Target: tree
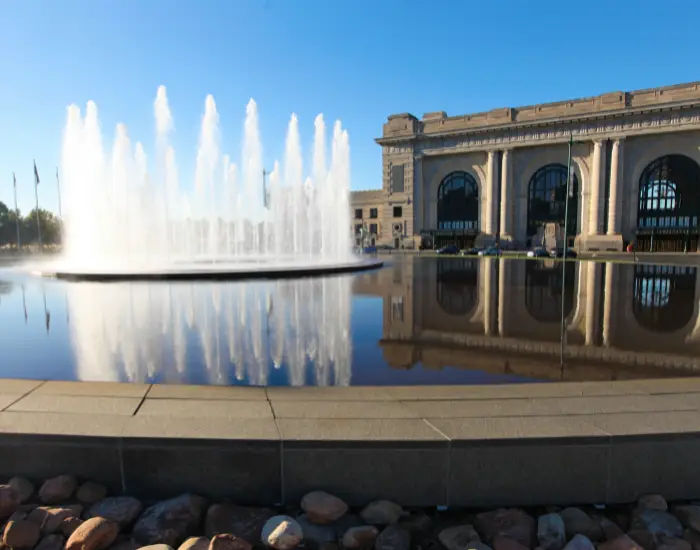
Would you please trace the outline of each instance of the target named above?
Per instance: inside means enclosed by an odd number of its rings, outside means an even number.
[[[0,246],[5,246],[9,244],[16,245],[17,238],[16,235],[16,226],[17,214],[14,210],[10,210],[4,203],[0,201]]]
[[[52,213],[43,209],[39,209],[39,219],[41,227],[42,244],[59,244],[61,241],[61,221]],[[21,222],[22,242],[29,244],[38,244],[37,222],[36,219],[36,207],[27,216],[23,218]]]

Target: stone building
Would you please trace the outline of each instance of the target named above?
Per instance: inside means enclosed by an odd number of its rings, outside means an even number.
[[[487,245],[498,241],[504,246],[526,247],[540,244],[545,228],[562,236],[567,202],[569,214],[567,242],[581,250],[621,250],[627,242],[642,250],[695,251],[698,245],[700,206],[700,82],[628,92],[613,92],[586,98],[515,108],[507,107],[470,115],[448,116],[442,111],[425,114],[420,120],[409,113],[390,115],[377,142],[382,147],[383,181],[381,190],[353,192],[351,198],[354,229],[369,235],[372,242],[394,246]],[[571,181],[567,201],[568,149],[571,140]]]

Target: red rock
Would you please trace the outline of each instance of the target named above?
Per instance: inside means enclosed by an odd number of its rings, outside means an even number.
[[[523,511],[519,509],[500,509],[479,514],[475,517],[475,527],[485,541],[488,542],[492,541],[498,536],[510,538],[518,542],[523,546],[530,548],[535,539],[535,523],[534,519]]]
[[[626,535],[622,535],[613,539],[599,544],[597,547],[598,550],[642,550],[642,547],[633,540],[633,539]]]
[[[515,540],[508,537],[500,536],[496,536],[493,540],[492,544],[493,550],[529,550],[529,547],[523,545],[519,542]]]
[[[86,481],[77,489],[76,496],[77,500],[84,504],[92,504],[105,498],[107,493],[107,490],[105,486],[91,481]]]
[[[37,545],[34,550],[63,550],[65,539],[62,535],[56,534],[51,534],[44,537]]]
[[[63,519],[59,527],[59,529],[65,537],[70,537],[75,530],[84,522],[79,517],[71,516]]]
[[[9,485],[0,485],[0,520],[8,517],[16,511],[20,503],[19,501],[19,497],[15,489]]]
[[[210,541],[209,537],[190,537],[183,542],[178,548],[177,550],[208,550]]]
[[[314,491],[304,495],[301,500],[301,506],[308,518],[312,523],[323,524],[331,523],[339,519],[347,512],[348,508],[347,504],[337,497],[323,491]]]
[[[347,529],[342,538],[342,544],[343,548],[352,550],[372,547],[379,533],[378,529],[373,526],[357,526]]]
[[[39,540],[41,535],[39,527],[33,522],[26,520],[19,520],[17,521],[8,521],[5,527],[3,535],[3,542],[6,546],[14,548],[33,548]]]
[[[252,545],[243,539],[234,535],[228,534],[217,534],[211,540],[209,546],[209,550],[252,550]]]
[[[116,538],[119,532],[119,528],[118,524],[99,517],[95,517],[87,520],[80,525],[72,534],[66,543],[65,550],[103,550],[109,547]]]
[[[17,493],[18,497],[20,503],[25,503],[31,497],[35,490],[34,486],[30,481],[23,477],[15,476],[8,481],[8,485],[14,488]]]
[[[45,481],[42,485],[39,491],[39,498],[42,503],[47,504],[58,504],[66,501],[71,498],[75,491],[77,486],[77,480],[72,475],[60,475]]]

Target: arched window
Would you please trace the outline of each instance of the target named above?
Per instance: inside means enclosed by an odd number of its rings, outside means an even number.
[[[536,171],[529,182],[528,203],[528,220],[527,235],[532,236],[536,234],[540,226],[553,222],[563,226],[566,206],[567,166],[560,164],[549,164]],[[576,225],[578,201],[578,179],[573,173],[569,194],[569,216],[567,231],[569,235],[575,235],[577,231]]]
[[[668,155],[656,159],[645,168],[640,179],[638,203],[638,228],[643,231],[658,229],[669,231],[686,232],[692,228],[697,232],[700,209],[700,168],[695,161],[682,155]]]
[[[441,182],[438,189],[438,202],[437,209],[438,229],[447,230],[478,230],[478,186],[474,177],[466,172],[459,171],[450,173]]]
[[[634,278],[634,289],[633,312],[635,317],[642,327],[655,332],[672,332],[683,328],[690,320],[693,314],[695,299],[696,268],[687,266],[642,265],[635,265]]]
[[[525,303],[528,313],[539,322],[548,323],[560,322],[562,310],[562,269],[559,263],[544,261],[527,261],[526,265],[525,284]],[[569,315],[573,307],[574,300],[575,262],[566,262],[566,285],[564,311],[565,317]]]
[[[437,300],[442,310],[451,315],[465,315],[473,309],[477,301],[477,284],[478,260],[472,259],[446,259],[437,261]]]

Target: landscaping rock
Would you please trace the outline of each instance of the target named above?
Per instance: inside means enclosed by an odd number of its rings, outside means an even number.
[[[509,537],[498,536],[494,538],[492,546],[493,546],[493,550],[529,550],[529,546],[525,546],[519,542]]]
[[[419,536],[424,536],[432,532],[433,524],[433,520],[425,512],[417,512],[401,517],[397,523],[400,526],[406,529],[411,533],[412,537]]]
[[[247,507],[230,504],[213,504],[207,510],[205,522],[205,533],[207,537],[212,537],[218,534],[227,533],[235,535],[251,543],[256,543],[259,539],[262,528],[268,518],[275,515],[275,511],[268,508]]]
[[[480,539],[479,535],[473,525],[469,524],[464,524],[443,529],[438,535],[438,539],[447,550],[466,550],[469,544]]]
[[[487,542],[491,542],[498,536],[508,537],[518,542],[524,546],[530,548],[535,538],[535,524],[534,519],[523,511],[519,509],[499,509],[478,514],[475,519],[475,526],[477,530]]]
[[[657,541],[657,537],[649,531],[644,529],[633,529],[628,531],[627,535],[631,538],[645,550],[656,550]]]
[[[109,549],[110,550],[138,550],[139,546],[130,536],[124,535],[119,535],[115,541]]]
[[[209,550],[252,550],[252,545],[244,539],[231,534],[217,534],[211,540],[209,546]]]
[[[681,505],[674,507],[674,512],[675,515],[685,527],[691,528],[700,533],[700,506],[696,505]]]
[[[472,541],[465,546],[465,550],[493,550],[490,546],[480,541]]]
[[[302,528],[297,521],[288,516],[282,515],[274,516],[267,520],[262,529],[261,535],[261,539],[264,544],[276,550],[291,550],[300,544],[303,539],[303,532]]]
[[[620,526],[616,523],[610,519],[604,516],[593,518],[593,519],[597,520],[600,527],[602,531],[603,539],[606,540],[610,540],[618,537],[624,534],[624,532]]]
[[[2,543],[9,547],[23,549],[29,549],[35,546],[39,540],[41,535],[39,526],[32,522],[27,520],[20,520],[14,521],[12,520],[7,522],[3,534]]]
[[[117,522],[122,530],[131,524],[135,521],[142,509],[142,504],[138,499],[127,496],[119,496],[105,498],[93,504],[87,512],[86,517],[103,517],[111,521]]]
[[[297,520],[302,529],[305,545],[311,548],[317,548],[327,542],[332,542],[336,541],[337,537],[335,529],[333,527],[326,525],[319,525],[311,522],[307,514],[303,514],[295,519]]]
[[[160,502],[146,509],[134,526],[132,534],[135,540],[143,544],[154,544],[159,542],[173,546],[179,545],[184,539],[193,534],[196,529],[200,524],[206,503],[204,498],[190,494],[184,494],[174,498]]]
[[[93,504],[105,498],[107,494],[107,490],[105,486],[91,481],[85,481],[78,489],[76,493],[76,497],[78,501],[84,504]]]
[[[561,550],[566,543],[566,537],[564,521],[558,513],[551,513],[539,516],[537,528],[537,537],[540,547],[544,550]]]
[[[323,525],[334,522],[344,515],[348,509],[347,504],[339,498],[324,491],[314,491],[304,495],[301,500],[301,507],[311,522]]]
[[[0,520],[3,520],[13,514],[17,509],[20,503],[17,491],[11,485],[0,485]]]
[[[694,550],[700,550],[700,533],[692,529],[684,529],[684,540],[688,541],[691,545]]]
[[[670,513],[651,509],[638,509],[634,512],[630,526],[630,531],[647,531],[656,537],[663,536],[681,538],[683,535],[683,527],[680,521]]]
[[[61,475],[50,479],[44,482],[39,490],[38,496],[40,501],[45,504],[58,504],[69,500],[73,495],[77,486],[77,481],[74,476],[68,475]]]
[[[349,528],[344,534],[342,538],[342,547],[349,550],[361,550],[371,548],[374,544],[379,532],[377,528],[373,526],[359,526]]]
[[[60,524],[59,529],[65,537],[70,537],[75,530],[83,523],[83,520],[78,517],[72,516],[64,519]]]
[[[579,508],[573,507],[567,507],[559,512],[565,526],[565,533],[568,540],[577,534],[583,534],[592,541],[600,541],[603,537],[602,529],[599,523],[592,518],[585,512]]]
[[[166,544],[152,544],[154,545],[150,545],[138,547],[138,550],[174,550],[172,547]]]
[[[598,550],[643,550],[641,546],[637,543],[630,537],[626,535],[622,535],[611,540],[601,543],[597,546]]]
[[[20,504],[24,503],[30,499],[33,494],[35,490],[34,485],[27,479],[23,477],[19,476],[15,476],[8,481],[8,485],[12,487],[16,491],[18,498]]]
[[[378,535],[375,541],[375,550],[409,550],[411,542],[411,534],[405,529],[396,525],[389,525]]]
[[[644,508],[653,510],[664,511],[668,511],[668,506],[667,502],[663,496],[658,494],[650,494],[642,496],[638,499],[637,504],[639,508]]]
[[[66,541],[65,537],[59,534],[50,534],[43,537],[34,550],[63,550],[64,542]]]
[[[191,537],[187,539],[179,546],[177,550],[208,550],[210,541],[208,537],[201,537]]]
[[[373,525],[389,525],[397,522],[404,513],[403,508],[397,504],[387,500],[380,500],[369,503],[360,513],[361,518],[368,524]]]
[[[564,548],[564,550],[595,550],[594,546],[590,539],[584,535],[577,534],[568,542]]]
[[[80,517],[82,510],[82,505],[76,505],[57,507],[38,507],[31,512],[27,519],[33,521],[41,526],[41,530],[43,534],[52,534],[58,532],[65,518],[74,517]]]
[[[65,550],[103,550],[109,547],[115,540],[119,532],[118,524],[110,521],[104,518],[96,517],[86,520],[75,530],[66,543]]]
[[[692,550],[691,544],[687,541],[683,539],[670,537],[664,537],[661,542],[657,545],[656,550]]]

